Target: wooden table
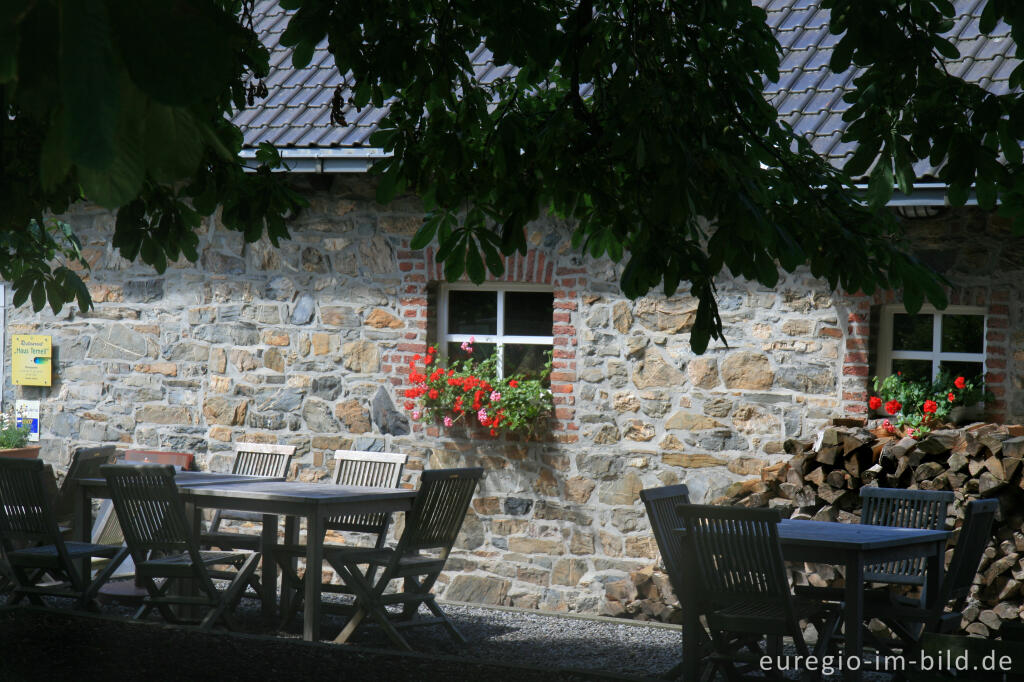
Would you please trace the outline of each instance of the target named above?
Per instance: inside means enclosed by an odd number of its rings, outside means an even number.
[[[402,511],[410,510],[417,491],[391,488],[376,488],[268,480],[264,478],[194,472],[180,472],[176,478],[183,477],[179,489],[190,510],[197,538],[200,530],[201,509],[229,509],[264,513],[261,546],[264,552],[264,568],[262,577],[264,613],[272,613],[277,591],[276,569],[269,555],[277,542],[278,516],[287,516],[286,535],[289,542],[297,541],[298,519],[305,518],[307,523],[306,566],[318,575],[323,559],[324,526],[327,519],[339,515]],[[319,638],[321,583],[319,579],[305,580],[303,638],[314,642]],[[79,512],[91,510],[89,498],[108,496],[104,482],[94,479],[80,487],[84,492]],[[196,473],[193,477],[184,478],[186,473]]]
[[[811,562],[844,565],[846,570],[844,624],[845,640],[844,661],[847,656],[863,657],[863,636],[861,625],[864,618],[863,587],[865,566],[895,560],[924,557],[927,561],[925,594],[934,600],[942,575],[945,546],[950,532],[942,530],[929,530],[802,520],[782,520],[778,530],[784,558],[789,561]],[[697,651],[699,614],[693,605],[698,603],[695,580],[686,580],[691,589],[685,602],[689,607],[684,610],[683,649],[684,680],[698,680],[700,660]],[[844,667],[843,675],[846,680],[861,680],[863,671]],[[688,576],[695,576],[696,566],[689,565],[687,569]]]

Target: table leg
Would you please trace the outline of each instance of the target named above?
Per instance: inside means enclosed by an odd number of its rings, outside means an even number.
[[[73,526],[77,531],[78,541],[87,543],[91,542],[92,520],[92,500],[85,486],[78,485],[76,488],[73,515]],[[86,584],[90,582],[91,570],[91,557],[85,557],[79,564],[79,570]]]
[[[682,679],[686,682],[696,682],[699,678],[701,654],[700,649],[700,630],[699,614],[697,608],[698,599],[696,587],[697,569],[691,553],[687,551],[684,557],[685,592],[682,603],[683,616],[682,631]]]
[[[293,516],[286,516],[284,530],[284,544],[291,546],[299,545],[299,521],[297,517]],[[283,579],[282,579],[280,601],[280,612],[283,616],[291,613],[291,607],[293,599],[293,595],[291,589],[287,589]],[[287,560],[289,563],[289,572],[294,575],[297,569],[297,559],[290,552]]]
[[[321,593],[321,581],[323,553],[324,519],[317,513],[312,513],[307,518],[306,559],[306,576],[304,582],[304,609],[303,638],[308,641],[319,641],[319,621]]]
[[[263,514],[261,537],[261,583],[262,587],[261,602],[261,612],[262,616],[269,619],[275,617],[278,585],[277,567],[274,557],[274,548],[277,544],[278,524],[278,515]]]
[[[202,529],[202,514],[200,509],[198,509],[194,503],[186,501],[184,507],[186,519],[192,530],[193,537],[198,539],[201,535]],[[199,590],[198,585],[195,580],[189,579],[179,580],[178,590],[181,595],[192,597],[197,597]],[[199,610],[197,606],[181,605],[178,610],[182,616],[188,619],[197,620],[199,617]]]
[[[846,574],[844,624],[845,650],[842,654],[846,657],[855,657],[860,659],[863,666],[863,637],[862,626],[864,607],[863,603],[864,571],[863,557],[858,553],[851,552],[848,556],[846,562]],[[855,670],[845,666],[843,673],[844,680],[859,682],[862,678],[862,673],[859,667]]]
[[[926,608],[930,608],[933,604],[939,593],[939,587],[942,581],[944,570],[944,559],[946,543],[945,538],[944,540],[935,543],[933,551],[928,554],[926,564],[926,570],[925,583],[923,587],[922,598],[922,605]]]

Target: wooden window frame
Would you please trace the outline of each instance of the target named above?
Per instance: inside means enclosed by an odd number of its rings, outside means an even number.
[[[893,350],[893,315],[907,313],[905,306],[901,304],[889,304],[882,307],[880,312],[878,346],[878,376],[883,378],[892,374],[892,361],[897,359],[918,360],[926,360],[932,362],[931,379],[934,380],[939,371],[939,366],[942,361],[964,362],[976,362],[982,364],[982,376],[987,371],[988,335],[988,310],[981,306],[972,306],[952,305],[943,310],[939,310],[930,305],[923,305],[918,314],[933,314],[932,347],[930,351]],[[983,334],[983,350],[979,353],[955,353],[941,352],[941,320],[944,315],[981,315],[984,321]]]
[[[496,282],[477,285],[469,283],[445,283],[440,286],[438,294],[437,336],[440,355],[446,356],[448,343],[457,343],[468,342],[472,336],[476,343],[494,343],[498,351],[498,377],[504,377],[502,348],[505,344],[554,346],[554,334],[547,336],[504,335],[504,308],[506,292],[534,292],[555,293],[550,285]],[[496,334],[449,334],[448,328],[449,294],[453,291],[497,292]],[[552,306],[552,331],[554,324]]]

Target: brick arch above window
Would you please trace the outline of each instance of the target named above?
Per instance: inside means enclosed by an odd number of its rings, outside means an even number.
[[[486,282],[517,282],[549,285],[553,286],[556,282],[556,265],[543,250],[530,249],[525,256],[519,253],[504,257],[505,272],[500,276],[496,276],[489,272],[486,276]],[[424,266],[428,280],[445,281],[443,264],[436,261],[436,249],[432,245],[423,250]]]

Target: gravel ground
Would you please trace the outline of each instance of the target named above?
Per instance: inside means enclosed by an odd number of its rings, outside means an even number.
[[[470,642],[458,647],[438,625],[404,631],[417,652],[429,652],[432,656],[399,654],[376,625],[369,622],[356,631],[348,646],[302,643],[300,619],[294,619],[282,632],[259,616],[259,601],[245,598],[236,613],[241,636],[221,632],[200,633],[191,628],[169,627],[156,615],[143,624],[127,623],[132,609],[108,604],[99,617],[77,617],[70,613],[18,607],[0,610],[0,681],[59,679],[61,671],[74,669],[85,674],[75,679],[224,680],[266,677],[277,680],[304,679],[414,680],[561,681],[616,679],[652,679],[665,673],[680,660],[680,633],[677,627],[606,618],[579,617],[453,604],[444,605],[445,611]],[[342,616],[324,615],[321,636],[328,643],[345,623]],[[890,680],[888,675],[866,674],[866,681]]]

